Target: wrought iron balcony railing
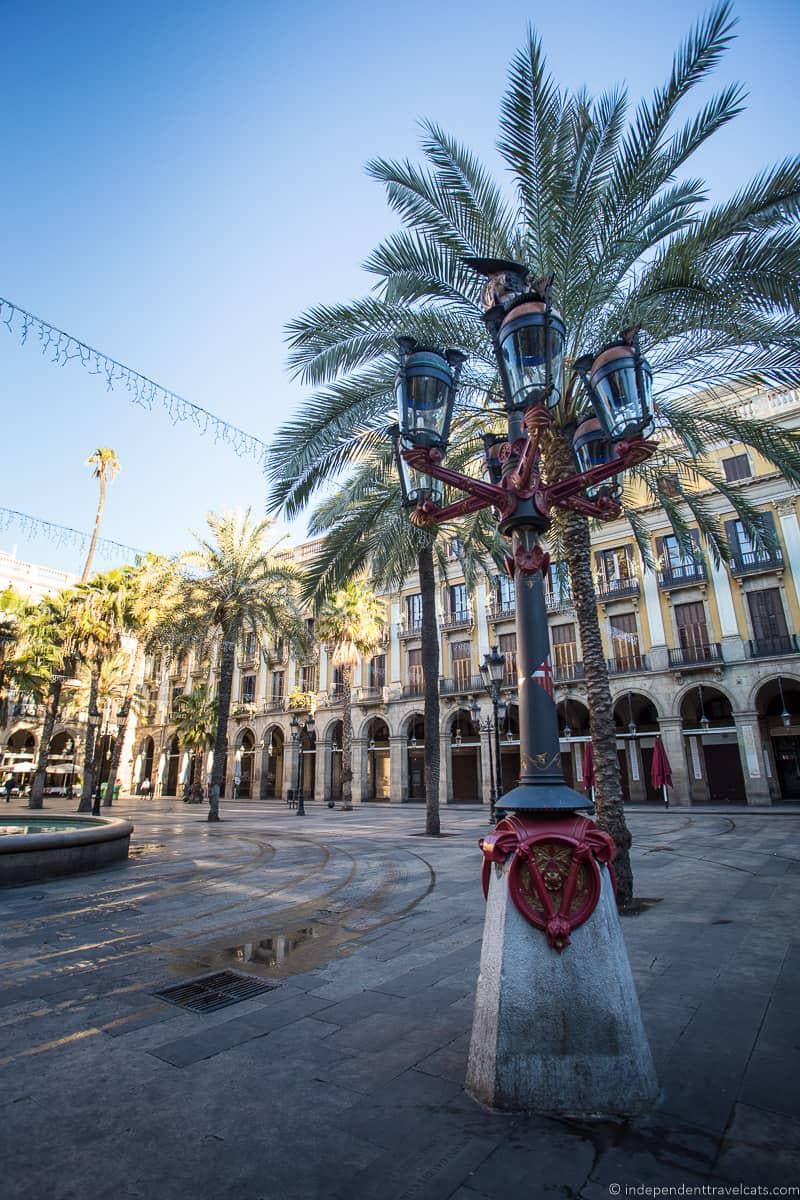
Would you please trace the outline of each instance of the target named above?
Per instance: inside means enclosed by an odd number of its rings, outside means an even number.
[[[735,576],[775,571],[783,568],[784,562],[782,551],[776,548],[772,550],[737,552],[729,561],[730,572]]]
[[[439,627],[443,630],[458,628],[471,628],[474,623],[473,615],[471,609],[459,609],[442,614],[439,618]]]
[[[553,613],[572,611],[574,608],[574,601],[571,595],[568,591],[559,591],[545,590],[545,605],[548,612]]]
[[[369,704],[382,703],[384,700],[384,694],[385,690],[383,686],[373,686],[369,687],[360,687],[358,699],[360,704]]]
[[[623,656],[618,656],[607,660],[607,665],[608,673],[614,675],[641,672],[649,670],[647,655],[636,653],[631,653]]]
[[[782,634],[769,637],[749,640],[749,647],[750,657],[764,657],[800,653],[800,646],[798,642],[798,635],[793,633]]]
[[[422,623],[422,618],[411,621],[404,621],[398,627],[398,635],[400,639],[409,638],[421,635]]]
[[[658,585],[665,590],[689,585],[696,582],[706,580],[707,576],[705,564],[702,560],[687,560],[681,563],[671,564],[658,572]]]
[[[424,681],[420,678],[402,686],[402,694],[403,698],[421,697],[424,693]]]
[[[722,652],[720,643],[700,643],[685,647],[672,647],[668,649],[669,667],[680,667],[695,666],[722,662]]]
[[[553,666],[553,678],[556,683],[573,682],[585,679],[585,672],[584,663],[579,661],[566,663],[555,663]]]
[[[514,617],[516,612],[516,600],[513,598],[509,600],[499,601],[493,598],[488,607],[488,617],[491,622]]]
[[[264,713],[275,713],[284,711],[285,704],[284,697],[280,696],[267,699],[264,704]]]
[[[639,581],[635,578],[605,579],[601,577],[596,581],[596,595],[599,600],[609,600],[639,594],[640,588]]]
[[[485,691],[481,675],[465,675],[456,677],[440,678],[439,683],[439,690],[441,695],[449,695],[475,693],[481,693]]]

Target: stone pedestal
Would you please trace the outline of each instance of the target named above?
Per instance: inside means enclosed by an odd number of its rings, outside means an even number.
[[[533,927],[519,912],[510,897],[507,881],[510,860],[492,867],[466,1084],[466,1089],[476,1100],[493,1109],[585,1118],[634,1116],[653,1106],[658,1094],[658,1085],[623,938],[608,870],[601,865],[602,889],[597,908],[584,924],[573,930],[570,943],[560,953],[552,948],[543,932]]]

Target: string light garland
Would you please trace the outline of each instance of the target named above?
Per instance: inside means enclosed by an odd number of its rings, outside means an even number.
[[[214,441],[223,443],[241,457],[251,457],[263,465],[267,449],[266,443],[208,411],[192,403],[165,387],[6,299],[0,297],[0,320],[12,335],[19,338],[20,344],[26,345],[29,340],[39,340],[42,355],[62,367],[77,359],[87,372],[104,378],[108,392],[123,387],[132,403],[149,411],[162,407],[173,424],[188,421],[203,435],[211,434]]]
[[[16,526],[26,538],[42,537],[58,547],[68,546],[87,551],[91,540],[90,535],[77,530],[50,522],[18,511],[0,507],[0,533]],[[99,557],[115,560],[130,560],[144,556],[146,552],[99,536],[95,550]]]

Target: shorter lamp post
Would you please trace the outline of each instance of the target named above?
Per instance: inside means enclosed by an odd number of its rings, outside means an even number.
[[[304,799],[302,787],[302,750],[301,737],[303,732],[313,733],[315,728],[315,721],[312,713],[303,721],[299,721],[296,712],[290,721],[291,737],[296,750],[297,758],[296,783],[295,794],[297,805],[296,816],[305,816]]]
[[[491,823],[495,822],[496,803],[502,793],[502,764],[500,744],[499,723],[506,715],[506,706],[500,695],[500,687],[505,676],[506,660],[496,645],[485,655],[483,662],[479,667],[484,686],[491,700],[493,711],[494,737],[494,749],[496,764],[496,774],[497,784],[492,790],[490,811]],[[501,716],[501,706],[503,711]]]
[[[99,748],[97,756],[98,766],[92,814],[96,816],[101,816],[102,783],[101,779],[102,773],[103,755],[110,758],[110,753],[107,743],[110,727],[110,719],[107,710],[100,739]],[[118,721],[124,719],[124,713],[120,710],[116,715]],[[106,797],[108,802],[110,807],[110,798]],[[97,720],[98,725],[100,721],[99,714]]]

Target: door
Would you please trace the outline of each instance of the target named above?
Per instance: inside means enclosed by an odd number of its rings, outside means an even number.
[[[452,751],[453,803],[481,804],[481,792],[479,747],[463,746]]]
[[[675,604],[675,612],[680,648],[684,651],[685,661],[706,661],[708,654],[709,640],[704,606],[702,602]]]
[[[785,800],[800,800],[800,737],[793,737],[772,738],[772,744],[781,798]]]
[[[737,804],[746,804],[745,786],[738,745],[734,743],[726,744],[703,744],[709,798],[712,803]]]
[[[779,588],[767,588],[746,593],[756,647],[758,653],[783,653],[793,648],[789,636]]]
[[[614,616],[611,621],[612,653],[618,670],[640,669],[641,661],[636,614],[631,612]]]

